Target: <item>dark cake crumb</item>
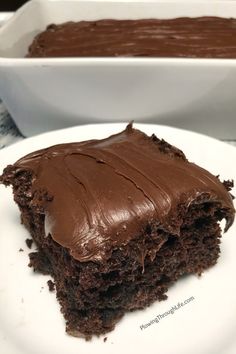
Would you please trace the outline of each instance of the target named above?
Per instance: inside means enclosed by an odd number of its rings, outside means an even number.
[[[223,183],[224,186],[229,193],[234,186],[234,181],[232,180],[224,180]],[[232,198],[233,201],[235,198],[235,197],[231,192],[230,194]]]
[[[25,241],[28,248],[31,249],[33,242],[33,240],[31,239],[26,239]]]
[[[23,252],[24,251],[21,247],[19,250],[19,252]]]
[[[187,161],[186,157],[183,152],[179,149],[170,144],[163,139],[158,139],[154,133],[151,137],[154,143],[155,142],[157,144],[160,152],[167,154],[170,156],[178,158],[184,160],[182,161]]]
[[[103,340],[105,343],[107,341],[107,337],[106,336]]]
[[[50,293],[51,291],[52,293],[55,289],[55,284],[52,280],[48,280],[47,282]]]
[[[45,275],[48,275],[52,273],[52,270],[49,262],[47,258],[42,252],[30,252],[29,255],[30,262],[29,262],[28,266],[33,268],[34,271],[37,272],[41,273]]]

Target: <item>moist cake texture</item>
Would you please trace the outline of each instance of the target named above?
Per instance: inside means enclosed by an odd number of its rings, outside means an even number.
[[[126,312],[144,308],[157,300],[167,299],[166,293],[170,285],[184,274],[200,274],[206,269],[216,263],[219,256],[221,231],[219,221],[226,219],[225,231],[232,225],[235,212],[230,191],[233,185],[230,181],[221,183],[219,179],[200,167],[188,161],[183,152],[153,135],[149,137],[129,124],[125,130],[106,139],[56,145],[27,155],[12,165],[6,167],[1,178],[2,183],[13,186],[14,198],[20,209],[22,221],[31,234],[38,247],[38,251],[30,253],[30,264],[35,270],[53,276],[57,295],[66,321],[66,329],[69,334],[89,338],[94,334],[99,335],[112,330],[117,322]]]
[[[209,17],[202,17],[190,18],[186,17],[171,19],[117,20],[107,19],[95,21],[91,21],[69,22],[61,24],[52,24],[48,26],[46,30],[36,36],[29,48],[27,57],[143,57],[176,57],[199,58],[236,58],[236,19],[231,18]]]

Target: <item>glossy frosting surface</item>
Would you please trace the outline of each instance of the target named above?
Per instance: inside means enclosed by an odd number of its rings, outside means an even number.
[[[92,140],[83,142],[57,145],[29,154],[15,163],[17,170],[29,170],[33,172],[32,190],[45,190],[53,197],[52,201],[45,203],[45,227],[46,235],[50,234],[55,241],[69,249],[73,257],[81,261],[101,261],[109,257],[112,250],[124,246],[132,239],[141,234],[150,223],[157,222],[163,229],[178,235],[180,226],[177,215],[178,205],[182,202],[186,207],[203,195],[205,201],[218,201],[228,214],[227,227],[233,222],[234,210],[231,197],[221,182],[208,172],[195,164],[189,163],[181,151],[146,135],[140,131],[133,128],[130,123],[124,131],[102,140]]]
[[[131,57],[135,56],[144,57],[168,57],[211,58],[236,58],[236,19],[213,17],[206,17],[190,18],[184,17],[173,19],[154,19],[132,20],[112,20],[108,19],[95,21],[70,22],[57,25],[51,25],[43,32],[36,37],[29,49],[28,57]]]

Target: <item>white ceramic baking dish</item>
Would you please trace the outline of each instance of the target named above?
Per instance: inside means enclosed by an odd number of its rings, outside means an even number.
[[[40,132],[88,122],[129,121],[131,120],[166,124],[207,133],[220,138],[235,137],[236,127],[236,60],[214,59],[126,58],[80,58],[30,59],[24,58],[28,47],[35,35],[51,23],[60,23],[70,20],[92,20],[105,18],[126,19],[149,18],[172,18],[186,15],[191,17],[209,15],[228,17],[236,17],[236,1],[177,2],[107,2],[48,0],[33,0],[21,8],[0,30],[0,95],[24,135],[32,135]]]

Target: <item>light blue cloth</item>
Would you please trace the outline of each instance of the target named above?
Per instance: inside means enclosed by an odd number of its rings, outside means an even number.
[[[23,139],[23,135],[22,135],[9,114],[5,108],[1,100],[0,101],[0,148],[2,148],[13,143],[22,139]]]

